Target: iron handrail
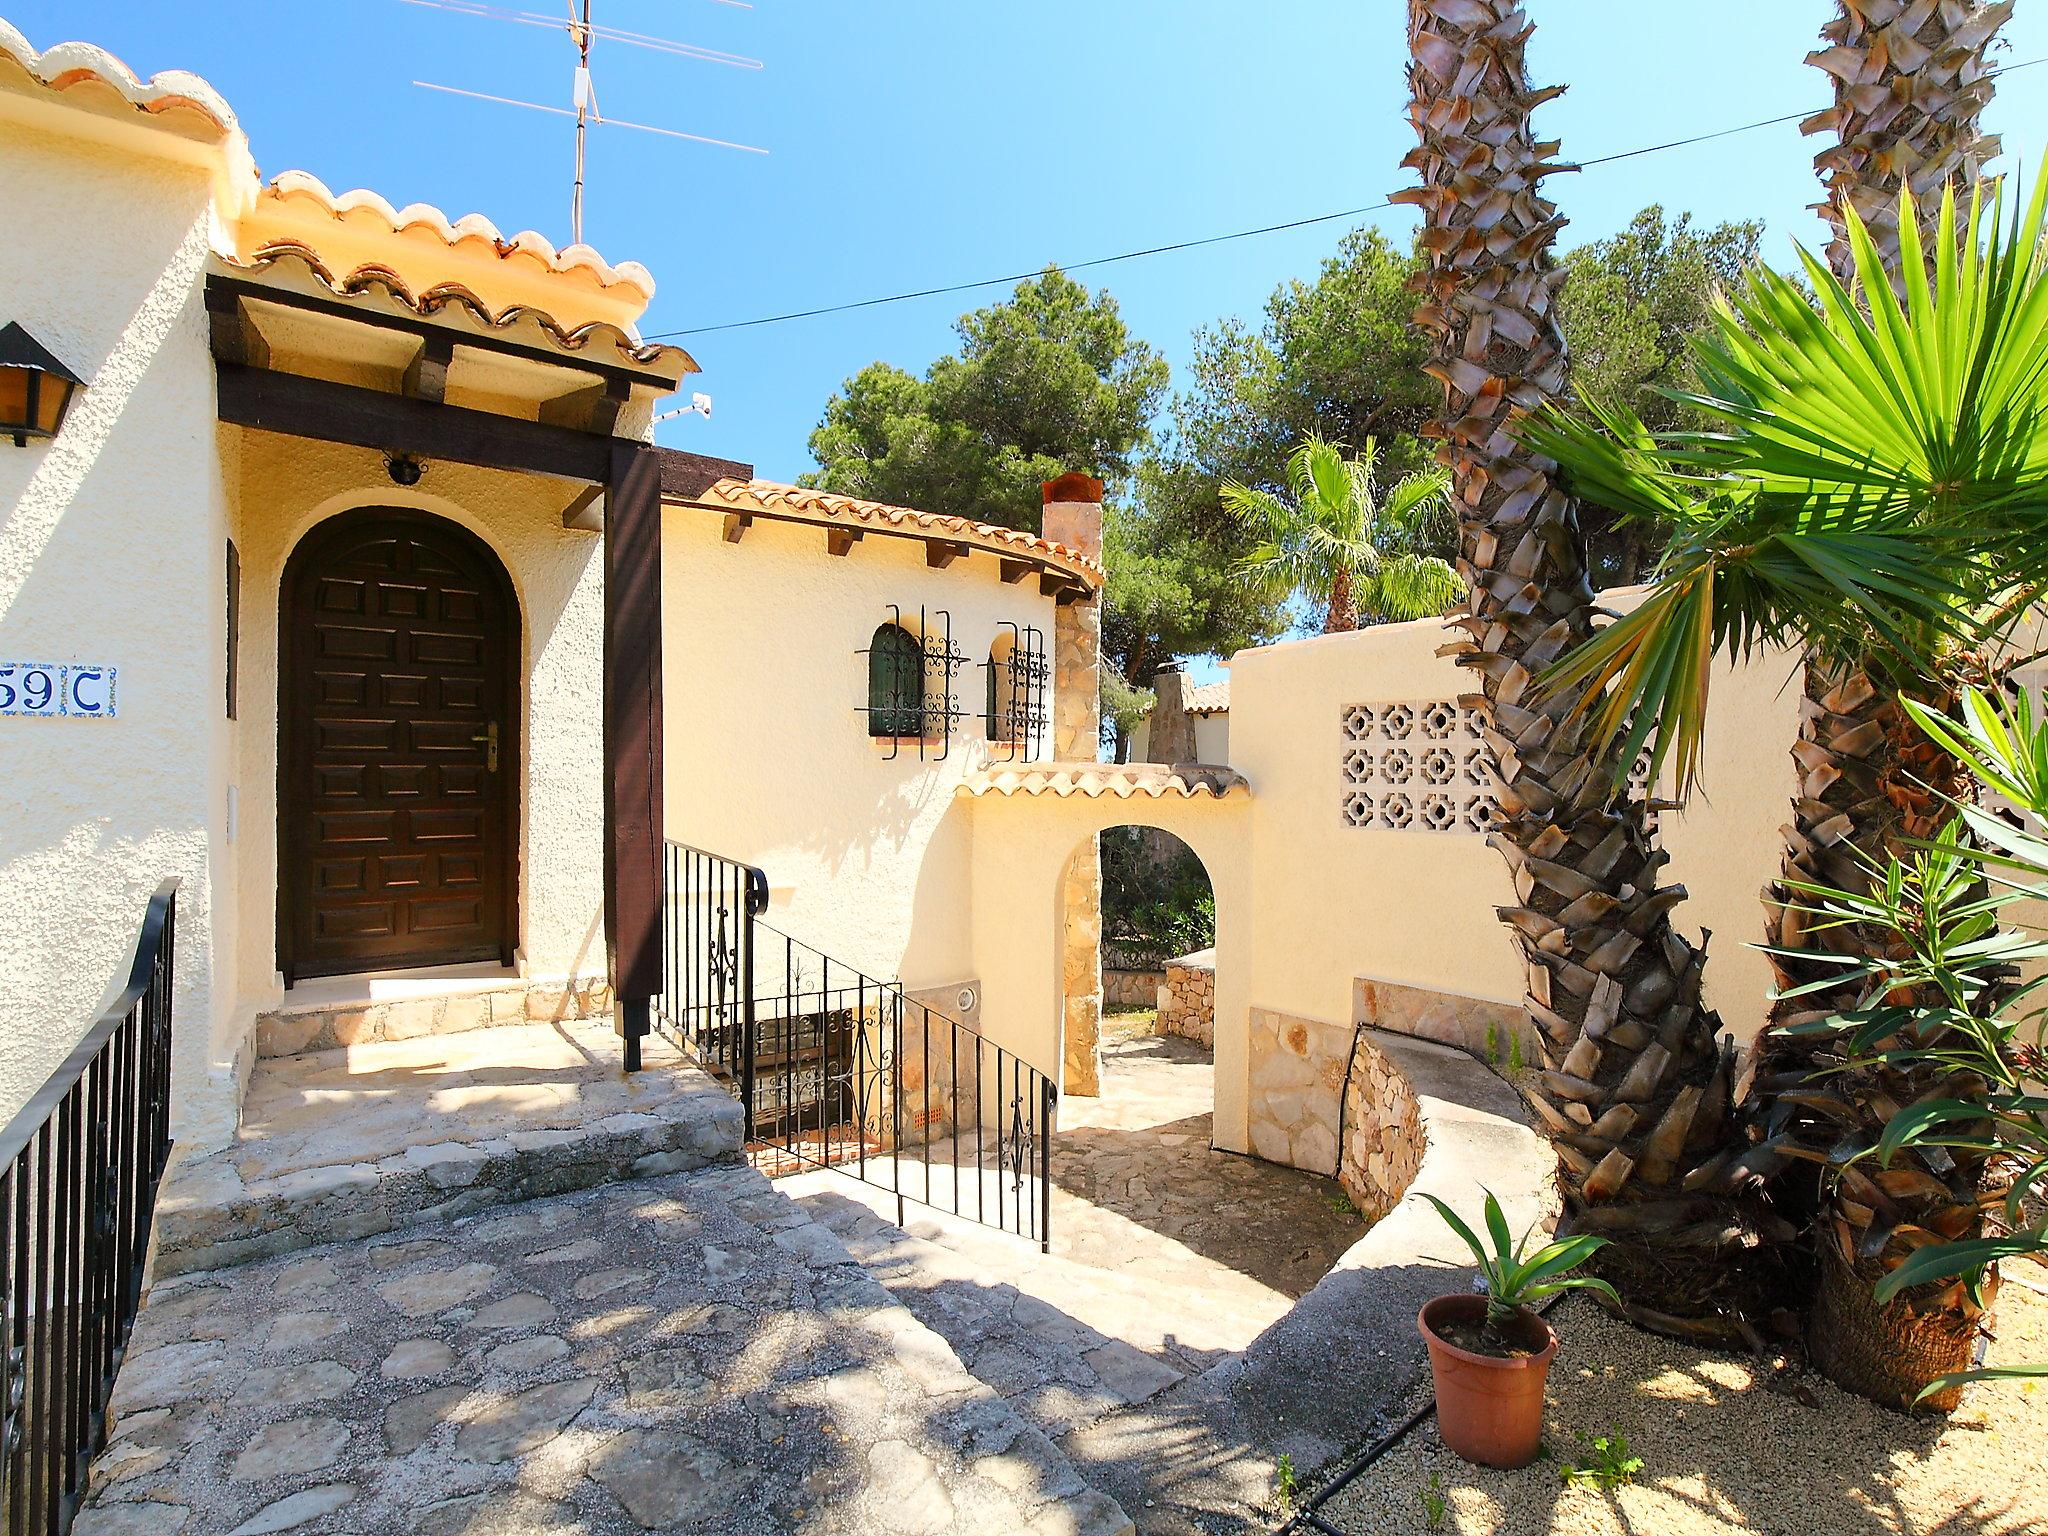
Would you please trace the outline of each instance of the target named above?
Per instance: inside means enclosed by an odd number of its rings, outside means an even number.
[[[157,954],[163,947],[163,935],[172,924],[175,896],[182,882],[175,877],[164,880],[148,903],[127,975],[116,974],[95,1014],[94,1021],[66,1059],[0,1132],[0,1166],[10,1162],[22,1152],[85,1072],[116,1029],[120,1027],[151,984]]]
[[[1050,1077],[957,1018],[908,994],[901,981],[875,978],[762,920],[769,896],[765,874],[757,867],[670,839],[665,851],[663,1020],[697,1061],[731,1084],[742,1105],[748,1146],[847,1173],[895,1194],[900,1225],[906,1198],[1050,1244],[1050,1142],[1058,1094]],[[904,1187],[905,1165],[922,1166],[924,1195]],[[887,1183],[870,1174],[878,1162]]]
[[[142,1299],[156,1198],[169,1157],[177,880],[166,880],[149,901],[129,967],[118,973],[86,1033],[59,1068],[0,1132],[0,1528],[9,1536],[61,1536],[70,1529],[85,1492],[89,1462],[105,1439],[106,1411]]]

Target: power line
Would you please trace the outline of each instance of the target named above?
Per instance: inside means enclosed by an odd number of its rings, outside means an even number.
[[[745,320],[646,334],[649,340],[694,336],[753,328],[1017,283],[1039,275],[1042,267],[1003,276],[939,286]],[[1075,272],[1141,258],[1188,250],[1385,211],[1395,206],[1388,200],[1371,205],[1134,250],[1072,263],[1049,263],[1064,272]],[[1808,109],[1662,143],[1627,150],[1572,163],[1572,169],[1584,169],[1691,146],[1800,120],[1821,109]],[[2001,67],[1988,73],[1996,77],[2048,62],[2048,55]]]

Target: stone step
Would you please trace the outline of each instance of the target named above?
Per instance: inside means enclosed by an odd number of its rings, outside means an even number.
[[[738,1158],[744,1131],[740,1106],[726,1091],[657,1038],[646,1041],[646,1069],[629,1077],[620,1069],[618,1040],[604,1025],[566,1021],[380,1043],[261,1062],[245,1103],[241,1134],[226,1148],[179,1153],[167,1174],[156,1212],[156,1268],[167,1275],[246,1263],[326,1242],[457,1220],[487,1208],[633,1178],[691,1170]]]
[[[613,996],[604,978],[562,978],[533,982],[507,978],[380,983],[387,995],[328,998],[317,983],[304,989],[313,999],[292,1001],[257,1016],[254,1027],[255,1056],[268,1059],[524,1023],[601,1020],[610,1016]]]
[[[638,1536],[649,1529],[705,1536],[1129,1536],[1126,1511],[1087,1483],[1060,1449],[966,1371],[953,1351],[854,1262],[840,1241],[748,1167],[732,1166],[593,1189],[456,1221],[427,1233],[330,1244],[303,1254],[157,1284],[144,1306],[110,1406],[110,1442],[93,1466],[76,1536],[313,1530],[359,1536],[402,1530],[428,1536]]]

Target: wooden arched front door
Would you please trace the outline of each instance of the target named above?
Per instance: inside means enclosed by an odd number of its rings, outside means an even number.
[[[511,962],[515,943],[518,611],[503,566],[480,540],[446,519],[398,509],[368,509],[339,516],[313,529],[287,563],[280,597],[279,954],[286,981],[334,973],[479,961]]]

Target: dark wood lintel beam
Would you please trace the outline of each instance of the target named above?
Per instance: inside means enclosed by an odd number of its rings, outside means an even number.
[[[428,402],[373,389],[225,362],[216,362],[218,417],[222,423],[377,450],[599,483],[606,481],[614,439],[469,408]]]

